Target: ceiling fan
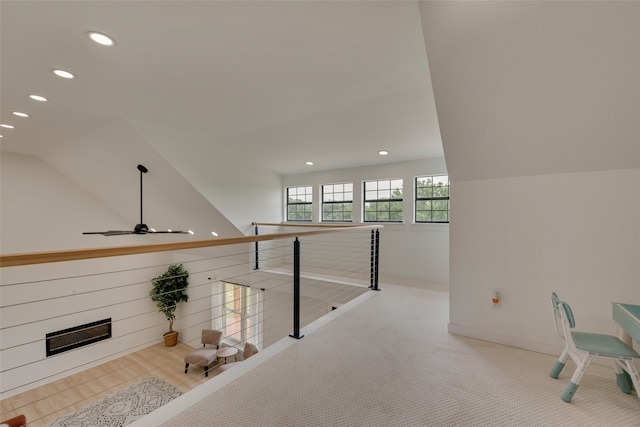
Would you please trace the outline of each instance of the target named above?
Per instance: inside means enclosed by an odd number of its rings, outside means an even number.
[[[100,232],[83,232],[83,234],[98,234],[106,236],[138,234],[191,234],[190,232],[184,231],[175,231],[171,230],[161,231],[157,231],[152,228],[150,228],[143,222],[142,207],[142,197],[143,193],[142,188],[143,174],[148,172],[148,169],[144,166],[139,164],[137,168],[140,172],[140,223],[136,225],[133,230],[112,230]]]

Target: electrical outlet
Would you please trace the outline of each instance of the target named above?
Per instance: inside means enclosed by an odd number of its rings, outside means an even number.
[[[496,308],[500,307],[502,298],[501,297],[501,293],[500,295],[499,291],[493,291],[492,294],[491,301],[494,308]]]

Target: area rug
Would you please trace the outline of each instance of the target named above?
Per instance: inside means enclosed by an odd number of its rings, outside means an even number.
[[[74,413],[63,417],[51,423],[48,427],[123,427],[153,411],[182,394],[179,389],[157,377],[145,378],[141,383],[132,385],[129,389],[120,391],[107,397],[101,401],[93,404]]]

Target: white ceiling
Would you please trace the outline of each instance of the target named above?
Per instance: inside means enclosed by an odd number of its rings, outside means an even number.
[[[59,146],[124,122],[149,131],[146,137],[173,138],[167,142],[202,156],[213,156],[220,152],[251,155],[276,173],[288,174],[443,156],[442,146],[417,2],[403,1],[348,2],[344,1],[5,1],[0,2],[1,36],[1,122],[14,124],[16,129],[2,129],[2,151],[37,155],[44,158]],[[108,49],[91,42],[85,33],[91,30],[103,32],[115,38],[117,45]],[[53,76],[51,68],[61,68],[78,75],[73,81]],[[50,102],[38,103],[26,97],[33,92],[48,97]],[[29,113],[29,118],[15,117],[13,111]],[[380,158],[377,151],[385,148],[391,154]],[[308,159],[317,163],[311,168],[303,164]]]
[[[454,181],[634,168],[640,168],[640,1],[425,1],[419,3],[449,177]]]

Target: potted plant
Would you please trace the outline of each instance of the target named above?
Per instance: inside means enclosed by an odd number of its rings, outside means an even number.
[[[175,311],[178,305],[181,301],[188,302],[188,296],[186,292],[188,285],[188,273],[182,264],[173,264],[168,267],[166,272],[152,279],[152,288],[149,294],[151,298],[155,303],[159,311],[163,313],[169,322],[169,331],[164,334],[165,345],[170,347],[176,345],[178,336],[178,332],[173,330],[173,323],[175,319]]]

